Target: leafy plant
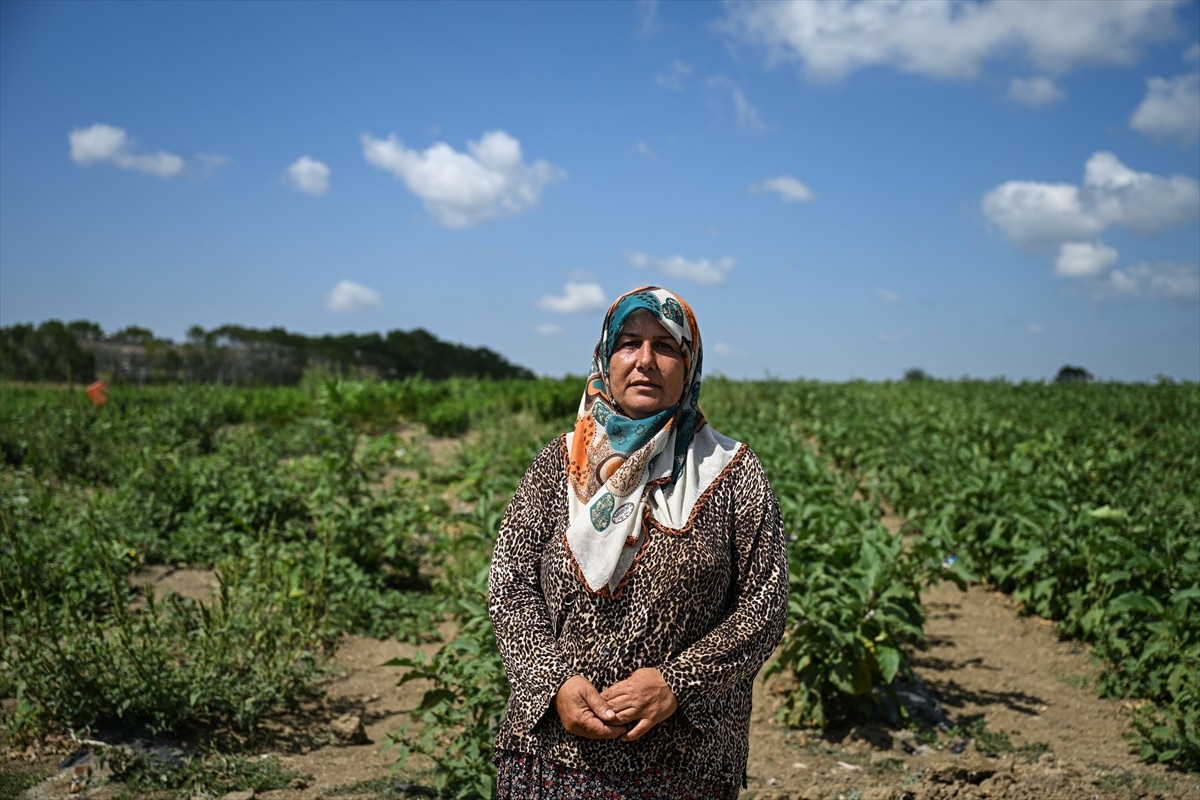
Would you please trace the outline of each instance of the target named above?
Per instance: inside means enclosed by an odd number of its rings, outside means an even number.
[[[176,800],[187,800],[199,796],[219,797],[237,791],[264,792],[286,788],[294,781],[305,779],[300,773],[286,768],[274,757],[259,757],[231,756],[214,753],[204,756],[174,752],[163,746],[135,749],[128,746],[110,746],[99,750],[98,759],[111,769],[113,778],[124,784],[124,789],[117,794],[118,798]]]

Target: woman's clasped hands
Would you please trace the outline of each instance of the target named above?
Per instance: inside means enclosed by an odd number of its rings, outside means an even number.
[[[555,697],[555,708],[567,732],[589,739],[620,739],[624,741],[635,741],[672,715],[678,708],[678,701],[656,668],[640,668],[623,680],[612,685],[601,692],[583,675],[574,675],[565,682]]]

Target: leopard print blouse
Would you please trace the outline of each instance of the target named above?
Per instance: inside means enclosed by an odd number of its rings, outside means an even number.
[[[489,611],[512,692],[496,744],[497,750],[531,753],[572,768],[635,773],[655,767],[670,767],[703,783],[745,785],[753,678],[782,637],[787,602],[788,570],[785,538],[777,501],[757,456],[745,445],[699,500],[684,528],[666,529],[647,514],[635,563],[623,584],[611,595],[590,592],[578,575],[565,543],[568,515],[565,436],[550,442],[533,461],[506,512],[495,548],[489,580]],[[573,674],[584,674],[600,691],[642,667],[657,667],[679,703],[678,712],[635,742],[589,740],[567,733],[552,706],[557,690]]]

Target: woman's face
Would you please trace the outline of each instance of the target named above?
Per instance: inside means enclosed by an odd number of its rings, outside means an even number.
[[[649,312],[633,312],[625,322],[616,339],[609,364],[609,380],[613,398],[622,411],[631,418],[641,419],[673,406],[681,399],[686,378],[684,355],[678,343]]]

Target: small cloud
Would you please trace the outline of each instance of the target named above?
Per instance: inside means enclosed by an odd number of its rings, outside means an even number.
[[[545,161],[525,163],[519,140],[500,130],[486,133],[478,141],[468,142],[467,152],[461,152],[444,143],[436,143],[422,152],[408,149],[393,134],[385,140],[366,135],[362,137],[364,156],[368,163],[391,173],[422,201],[428,212],[446,228],[466,228],[493,218],[522,213],[536,206],[545,187],[565,177],[565,172]]]
[[[124,129],[104,124],[95,124],[89,127],[72,130],[68,136],[70,147],[70,157],[77,163],[84,166],[105,162],[109,162],[121,168],[144,172],[162,177],[174,177],[182,173],[185,163],[183,157],[164,151],[146,154],[135,154],[135,141],[128,137]]]
[[[713,352],[719,355],[731,358],[745,358],[745,353],[724,342],[714,342],[710,345]]]
[[[762,130],[764,126],[757,108],[750,103],[740,88],[735,88],[732,97],[737,113],[739,128],[750,131],[757,131]]]
[[[581,313],[604,309],[608,306],[601,285],[594,283],[568,282],[563,286],[563,294],[559,296],[544,296],[538,299],[537,304],[541,309],[557,313]]]
[[[1118,261],[1118,251],[1099,242],[1092,243],[1084,242],[1068,242],[1061,245],[1055,268],[1055,274],[1063,277],[1080,278],[1093,278],[1107,273]]]
[[[707,81],[709,88],[727,95],[734,105],[738,127],[749,132],[755,132],[763,130],[765,126],[757,109],[748,99],[742,90],[727,77],[722,75],[715,75]]]
[[[902,336],[899,334],[887,332],[880,332],[878,335],[878,340],[883,343],[894,344],[902,341]]]
[[[1200,43],[1194,43],[1184,52],[1183,59],[1185,62],[1192,63],[1200,63]]]
[[[875,294],[876,299],[882,302],[894,304],[896,303],[900,303],[902,299],[901,295],[893,291],[885,289],[880,289]]]
[[[197,153],[193,158],[198,173],[205,178],[210,177],[216,170],[225,166],[231,163],[231,159],[226,156],[216,154],[202,153]]]
[[[1101,299],[1111,296],[1139,297],[1170,300],[1191,304],[1200,303],[1200,268],[1176,263],[1163,263],[1153,264],[1144,262],[1129,268],[1113,270],[1106,280],[1097,284],[1094,298]]]
[[[329,189],[330,168],[322,162],[312,159],[305,155],[289,166],[286,171],[287,181],[291,187],[299,191],[318,197],[324,195]]]
[[[644,36],[648,36],[661,30],[661,25],[658,15],[658,4],[657,0],[638,0],[637,5],[637,9],[639,21],[638,34]]]
[[[327,310],[340,313],[364,311],[382,307],[382,302],[379,293],[374,290],[350,281],[342,280],[329,293],[326,304]]]
[[[553,336],[561,334],[564,330],[563,326],[551,323],[546,323],[537,326],[535,330],[537,334],[545,336]]]
[[[1175,138],[1184,146],[1200,140],[1200,71],[1168,79],[1153,76],[1147,80],[1147,94],[1130,119],[1130,127],[1159,141]]]
[[[1028,79],[1014,78],[1010,84],[1007,94],[1009,98],[1015,101],[1034,108],[1046,106],[1061,101],[1066,94],[1049,78],[1039,76]]]
[[[658,160],[658,155],[643,141],[637,141],[633,148],[634,152],[650,160]]]
[[[639,269],[656,268],[670,277],[688,280],[707,285],[713,285],[723,282],[736,262],[730,257],[723,257],[714,261],[707,259],[687,259],[681,256],[674,256],[663,258],[654,258],[637,251],[627,251],[625,255],[630,264]]]
[[[656,76],[656,84],[661,88],[673,91],[683,91],[686,87],[686,82],[692,72],[692,67],[686,63],[676,59]]]
[[[1034,322],[1029,322],[1026,327],[1027,332],[1032,335],[1040,335],[1044,334],[1046,330],[1045,326]]]
[[[776,192],[784,202],[812,201],[815,197],[808,187],[794,177],[783,175],[754,184],[749,187],[750,193]]]

